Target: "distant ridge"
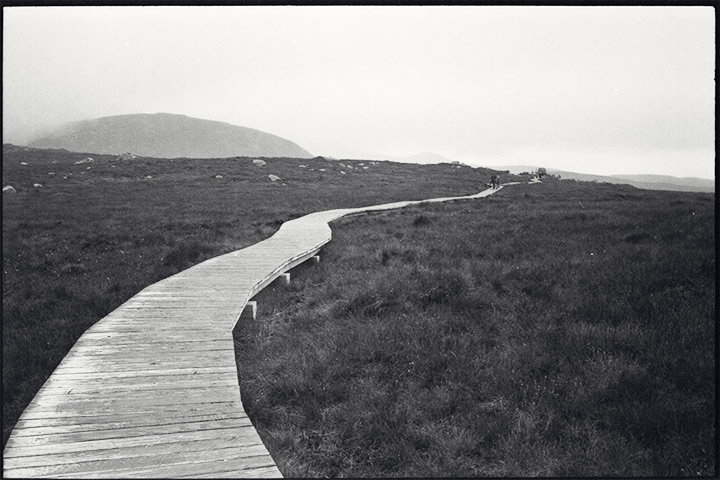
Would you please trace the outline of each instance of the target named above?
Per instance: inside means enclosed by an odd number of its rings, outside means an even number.
[[[396,157],[388,156],[387,159],[389,160],[408,163],[427,164],[453,163],[453,161],[442,155],[436,153],[430,152],[424,152],[413,155],[401,157]]]
[[[715,193],[715,182],[712,180],[693,177],[678,177],[662,175],[642,174],[606,176],[573,172],[555,169],[547,167],[547,173],[554,175],[560,175],[562,179],[573,179],[583,181],[603,182],[617,184],[627,184],[640,189]],[[507,170],[515,174],[537,170],[538,166],[518,165],[498,166],[488,167],[503,170]]]
[[[29,143],[29,147],[65,149],[70,151],[103,154],[119,154],[127,152],[141,156],[165,158],[222,158],[241,156],[312,158],[312,154],[287,139],[262,131],[221,122],[194,118],[183,115],[164,113],[150,114],[134,114],[105,117],[71,123],[50,134]]]

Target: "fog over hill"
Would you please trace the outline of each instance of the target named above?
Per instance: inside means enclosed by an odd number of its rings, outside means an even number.
[[[113,116],[75,122],[62,127],[48,135],[30,142],[29,146],[39,148],[61,148],[71,151],[104,154],[119,154],[127,152],[142,156],[166,158],[186,157],[191,158],[223,158],[240,156],[311,158],[313,155],[293,142],[270,133],[217,121],[206,120],[175,114],[157,113],[153,114],[136,114]]]

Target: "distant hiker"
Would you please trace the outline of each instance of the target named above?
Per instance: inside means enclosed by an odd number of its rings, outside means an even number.
[[[491,188],[495,189],[499,188],[500,183],[499,180],[499,176],[497,175],[493,175],[492,174],[490,184],[491,182]]]

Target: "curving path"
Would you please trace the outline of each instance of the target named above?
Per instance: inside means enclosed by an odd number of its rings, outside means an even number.
[[[273,477],[282,476],[243,409],[238,383],[232,331],[249,299],[284,272],[315,255],[331,238],[330,222],[349,215],[399,208],[415,204],[487,197],[498,190],[489,189],[475,195],[442,198],[318,212],[284,223],[272,237],[249,247],[208,260],[147,287],[85,331],[22,414],[10,436],[3,455],[5,477],[89,478],[154,477],[168,478]]]

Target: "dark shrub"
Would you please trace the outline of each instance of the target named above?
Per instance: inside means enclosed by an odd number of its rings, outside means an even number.
[[[425,215],[417,215],[413,221],[413,225],[416,226],[422,226],[430,224],[432,220],[431,218]]]
[[[179,269],[183,269],[188,267],[197,261],[202,255],[207,254],[211,251],[211,248],[198,242],[192,242],[192,243],[180,245],[168,253],[163,260],[163,264],[167,266],[173,266]]]
[[[636,233],[626,236],[624,240],[629,243],[637,244],[638,243],[645,242],[653,240],[653,236],[645,232],[639,232],[641,233]]]
[[[422,305],[427,306],[433,304],[447,304],[452,302],[466,292],[468,287],[464,278],[456,271],[439,272],[430,272],[420,275],[418,280],[421,287],[417,290],[420,294],[420,301]]]

